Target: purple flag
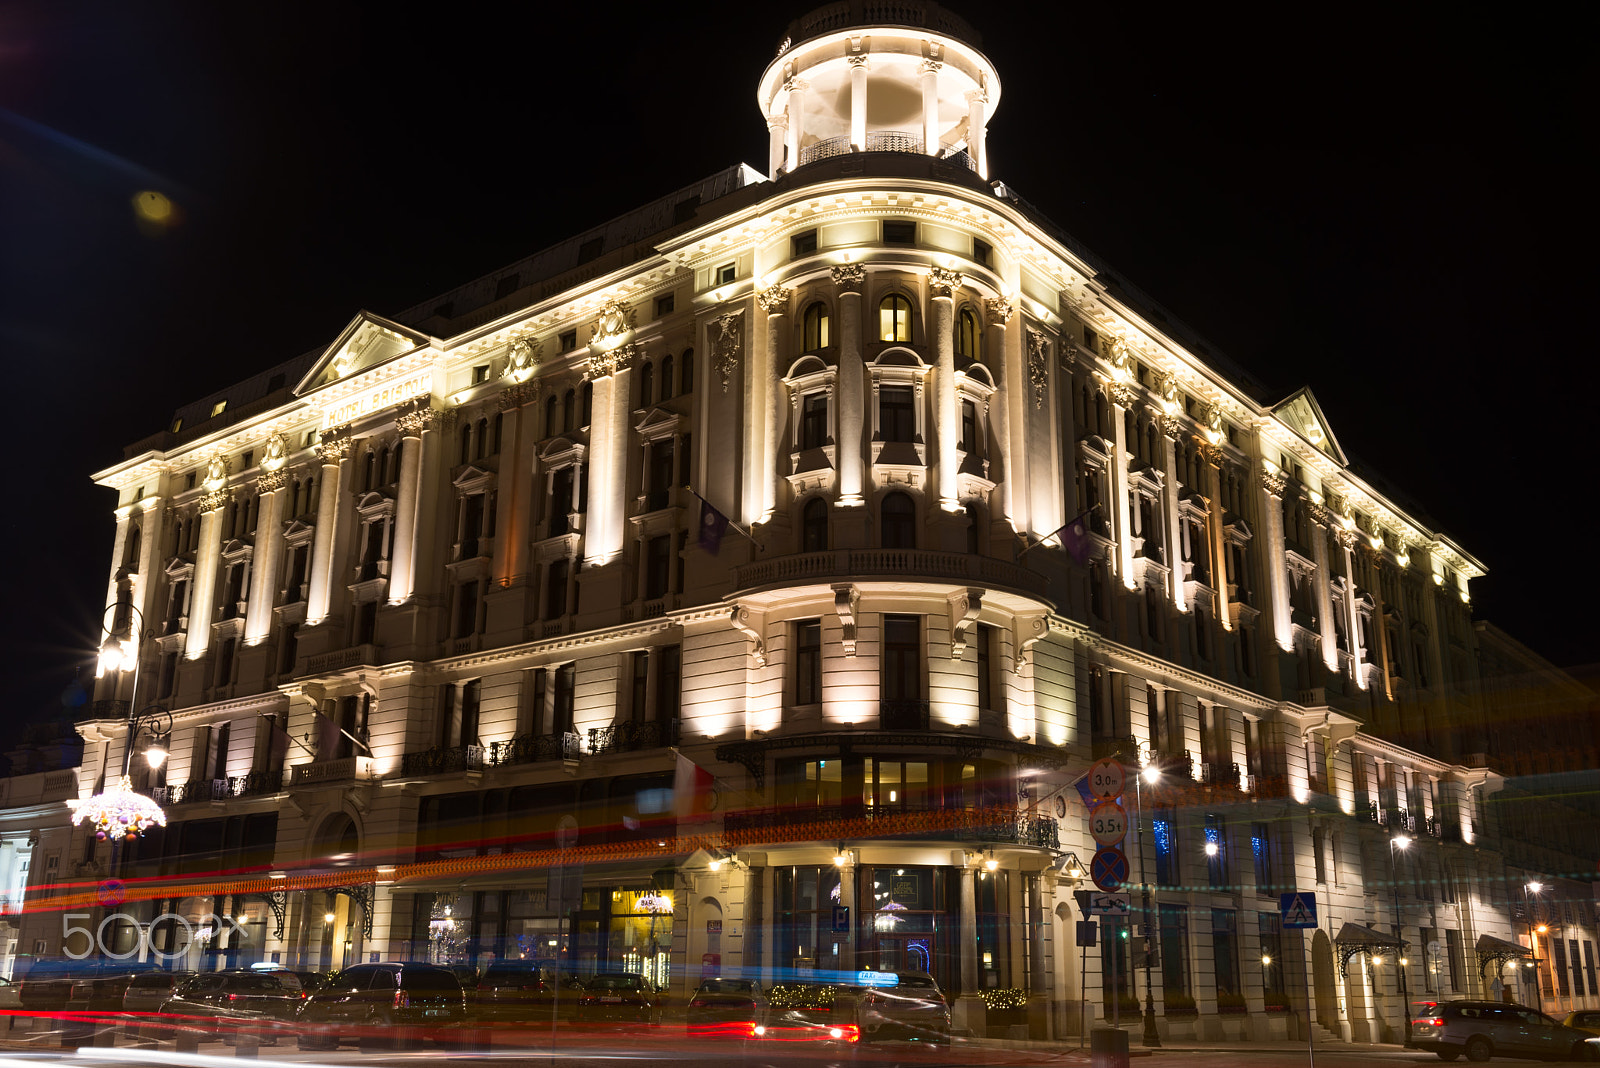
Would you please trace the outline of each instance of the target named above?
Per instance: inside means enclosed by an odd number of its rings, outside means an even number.
[[[701,501],[700,524],[698,544],[701,549],[713,555],[717,554],[729,524],[729,519],[702,497]]]
[[[1075,563],[1081,566],[1086,563],[1093,548],[1093,544],[1088,534],[1087,517],[1094,509],[1090,509],[1063,525],[1056,533],[1060,539],[1061,543]]]

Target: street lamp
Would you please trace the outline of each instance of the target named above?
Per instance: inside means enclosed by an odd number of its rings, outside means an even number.
[[[1542,985],[1538,963],[1539,957],[1537,934],[1546,933],[1547,927],[1541,924],[1535,927],[1533,909],[1531,903],[1530,895],[1539,895],[1544,889],[1542,882],[1534,880],[1523,884],[1525,902],[1526,920],[1529,930],[1530,947],[1533,955],[1533,983],[1535,995],[1536,1008],[1542,1011]]]
[[[1411,1046],[1409,999],[1406,964],[1408,959],[1402,956],[1405,944],[1400,904],[1396,856],[1395,851],[1408,849],[1412,839],[1404,834],[1395,834],[1390,839],[1390,852],[1395,933],[1397,944],[1397,973],[1402,1019],[1402,1046]]]
[[[1142,800],[1142,784],[1147,783],[1153,785],[1160,780],[1161,773],[1160,768],[1152,762],[1143,766],[1135,776],[1136,794],[1137,849],[1139,854],[1142,906],[1144,917],[1146,992],[1143,1025],[1143,1043],[1146,1047],[1159,1048],[1161,1044],[1155,1019],[1151,977],[1153,950],[1150,891],[1146,875],[1143,839]]]
[[[167,757],[166,744],[172,729],[171,712],[155,703],[137,711],[140,652],[143,635],[143,616],[132,603],[118,601],[106,607],[105,615],[111,618],[98,657],[101,674],[119,675],[131,662],[132,683],[121,780],[102,793],[66,802],[73,813],[72,822],[95,826],[98,840],[116,839],[135,840],[150,826],[166,826],[166,815],[153,799],[133,791],[130,777],[132,753],[141,734],[149,734],[151,741],[144,754],[151,769],[160,767]]]

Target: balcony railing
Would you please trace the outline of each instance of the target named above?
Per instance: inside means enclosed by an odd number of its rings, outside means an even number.
[[[1054,817],[1018,812],[1015,816],[995,819],[992,811],[887,805],[841,805],[757,809],[729,812],[723,823],[729,833],[796,828],[815,823],[833,823],[850,820],[864,820],[867,824],[882,823],[914,815],[925,827],[910,831],[888,832],[892,837],[925,840],[952,840],[969,842],[1008,843],[1053,849],[1060,849],[1059,824]]]
[[[660,748],[678,744],[679,720],[671,719],[663,721],[626,722],[589,730],[589,751],[594,754]]]
[[[477,745],[434,747],[422,752],[403,754],[401,771],[403,775],[426,775],[475,770],[481,770],[485,765],[485,748]]]
[[[581,753],[581,736],[572,732],[552,735],[522,735],[508,741],[491,743],[486,749],[486,762],[492,766],[497,766],[530,763],[559,759],[566,760],[577,760]]]
[[[291,770],[291,785],[296,787],[348,782],[359,779],[363,780],[372,778],[372,758],[363,756],[296,765]]]
[[[131,703],[127,701],[111,699],[94,701],[87,705],[83,714],[80,718],[86,720],[98,720],[127,719]]]
[[[207,780],[192,780],[184,783],[156,786],[150,791],[152,798],[162,805],[174,805],[213,801],[275,793],[282,789],[283,775],[278,771],[259,771],[243,775]]]
[[[1199,766],[1201,783],[1237,787],[1241,784],[1240,766],[1236,762],[1218,761],[1206,761]]]
[[[370,665],[376,663],[376,649],[370,643],[309,657],[306,663],[306,674],[316,674],[335,671],[358,665]]]
[[[930,715],[930,702],[925,699],[894,699],[880,701],[879,727],[883,730],[928,730]]]

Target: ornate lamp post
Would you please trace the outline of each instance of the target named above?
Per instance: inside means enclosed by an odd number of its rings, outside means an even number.
[[[152,738],[144,753],[151,768],[159,768],[167,756],[166,744],[172,729],[171,712],[155,703],[137,711],[138,679],[143,631],[143,615],[131,604],[116,602],[106,608],[106,614],[116,613],[103,641],[99,656],[100,673],[120,675],[126,663],[132,663],[132,687],[122,773],[117,783],[99,794],[66,802],[73,813],[73,823],[94,826],[98,840],[135,840],[150,826],[166,826],[166,815],[153,799],[133,791],[130,776],[132,754],[140,735],[147,734]],[[130,613],[132,618],[122,621],[123,613]]]
[[[1533,980],[1536,1007],[1542,1012],[1542,981],[1539,967],[1538,934],[1546,933],[1548,929],[1543,923],[1536,926],[1531,901],[1530,895],[1539,895],[1545,889],[1541,881],[1528,881],[1523,885],[1527,926],[1529,930],[1530,948],[1533,954]]]
[[[1406,834],[1395,834],[1390,839],[1390,852],[1395,935],[1398,944],[1396,954],[1398,985],[1400,995],[1402,1019],[1401,1033],[1403,1046],[1410,1047],[1410,1017],[1409,996],[1406,972],[1408,960],[1404,954],[1403,928],[1401,918],[1396,856],[1395,851],[1407,849],[1412,841]]]

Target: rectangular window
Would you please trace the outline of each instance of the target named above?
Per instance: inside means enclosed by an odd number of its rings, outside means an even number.
[[[1274,890],[1272,874],[1270,830],[1267,824],[1256,823],[1251,826],[1251,842],[1254,866],[1254,875],[1258,894],[1270,895]]]
[[[572,731],[574,722],[575,664],[567,663],[556,668],[554,688],[553,733],[560,734]]]
[[[1325,831],[1321,828],[1312,828],[1312,844],[1315,881],[1319,884],[1327,883],[1327,877],[1325,859]]]
[[[1284,997],[1285,985],[1280,913],[1275,912],[1259,912],[1258,917],[1259,940],[1262,958],[1263,988],[1268,1006],[1287,1004]]]
[[[1236,921],[1236,913],[1229,909],[1212,909],[1212,935],[1213,963],[1216,989],[1220,999],[1222,994],[1241,995]],[[1241,1003],[1237,1008],[1244,1009]]]
[[[930,801],[929,780],[929,765],[925,762],[868,759],[864,761],[864,799],[867,806],[919,809],[928,807]]]
[[[667,294],[656,299],[655,304],[655,316],[658,320],[673,312],[675,308],[675,294]],[[671,384],[664,384],[669,389]]]
[[[1462,989],[1462,977],[1464,968],[1463,947],[1460,930],[1446,929],[1445,934],[1448,959],[1448,972],[1451,991],[1459,993]]]
[[[988,624],[977,624],[975,638],[977,666],[977,686],[978,706],[980,710],[992,711],[996,710],[993,666],[994,668],[994,628]]]
[[[969,400],[962,400],[960,414],[961,425],[960,432],[959,448],[969,455],[975,454],[977,450],[977,419],[975,403]]]
[[[1553,960],[1552,962],[1560,995],[1564,997],[1570,996],[1571,992],[1567,969],[1566,945],[1563,939],[1552,935],[1550,942]]]
[[[820,620],[805,620],[794,623],[795,652],[794,657],[794,700],[796,705],[808,705],[821,703],[821,629]]]
[[[915,243],[916,237],[916,226],[915,222],[904,220],[888,220],[883,223],[883,243],[888,244],[910,245]]]
[[[791,237],[791,257],[796,258],[813,253],[817,250],[817,231],[813,229]]]
[[[1156,884],[1162,886],[1174,886],[1179,884],[1179,865],[1175,841],[1175,825],[1170,813],[1165,813],[1152,818],[1152,835],[1155,848]]]
[[[800,446],[802,450],[820,448],[826,445],[829,439],[828,425],[829,413],[828,393],[821,391],[805,394],[802,401],[801,432]]]
[[[670,569],[671,541],[670,535],[663,534],[648,539],[645,544],[646,554],[646,579],[644,595],[646,600],[657,600],[666,596],[671,573]]]
[[[656,679],[656,719],[661,722],[674,721],[679,718],[681,703],[681,645],[671,645],[657,648],[654,653],[658,660]]]
[[[577,348],[577,330],[561,331],[558,335],[558,350],[563,353],[572,351]]]
[[[991,266],[992,250],[990,244],[980,239],[973,238],[973,260],[980,265]]]
[[[720,286],[732,283],[736,277],[736,266],[733,262],[716,267],[714,274],[714,285]]]
[[[916,701],[922,698],[921,618],[914,615],[885,615],[883,619],[882,689],[884,699],[890,701]]]
[[[1174,994],[1187,994],[1189,990],[1187,949],[1187,908],[1183,905],[1162,903],[1158,909],[1160,961],[1164,985],[1164,995],[1169,998]]]
[[[916,433],[914,406],[914,391],[911,387],[887,386],[879,390],[879,420],[880,440],[886,442],[914,442]]]
[[[647,687],[648,679],[649,653],[641,650],[633,652],[630,659],[631,675],[629,710],[633,722],[638,723],[645,719],[647,708],[648,691]]]
[[[1600,984],[1597,980],[1596,961],[1593,941],[1585,940],[1583,944],[1585,969],[1588,988],[1592,993],[1600,993]]]
[[[843,762],[837,758],[800,762],[780,761],[776,767],[779,805],[818,806],[839,805],[842,799]]]
[[[1567,944],[1571,969],[1574,995],[1578,997],[1586,996],[1578,943],[1577,939],[1570,939]]]
[[[1228,846],[1225,823],[1221,817],[1207,815],[1204,832],[1206,841],[1203,848],[1207,858],[1208,880],[1210,888],[1219,889],[1228,888]]]

